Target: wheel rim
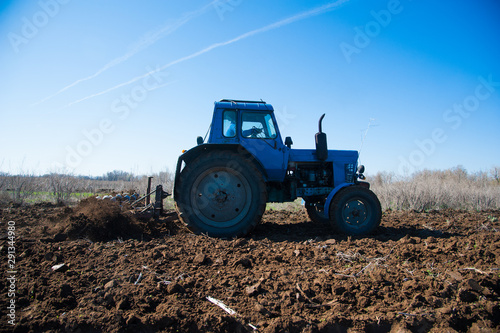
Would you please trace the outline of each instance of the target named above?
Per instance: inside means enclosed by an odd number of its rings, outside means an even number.
[[[342,217],[343,221],[351,227],[356,228],[360,228],[366,224],[370,220],[371,216],[371,212],[367,203],[362,200],[358,199],[353,199],[346,202],[342,209]]]
[[[190,200],[192,204],[193,213],[197,215],[205,224],[215,227],[227,228],[237,224],[246,216],[249,210],[252,197],[250,185],[244,176],[240,173],[233,169],[227,168],[211,168],[200,174],[193,183]]]

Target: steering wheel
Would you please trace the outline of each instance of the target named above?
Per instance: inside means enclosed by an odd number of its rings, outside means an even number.
[[[259,137],[257,136],[263,132],[263,129],[262,128],[258,128],[254,126],[253,126],[251,130],[251,137],[255,138]]]

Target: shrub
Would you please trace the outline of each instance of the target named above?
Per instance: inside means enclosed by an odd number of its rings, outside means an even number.
[[[383,209],[424,211],[424,210],[448,208],[471,210],[500,209],[500,185],[493,173],[478,172],[470,174],[461,166],[443,171],[425,170],[415,173],[408,177],[401,177],[392,173],[380,172],[370,178],[373,191],[377,194],[382,205]]]

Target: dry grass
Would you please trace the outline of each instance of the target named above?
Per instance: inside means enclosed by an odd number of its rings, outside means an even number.
[[[390,173],[382,172],[368,179],[372,186],[372,190],[377,194],[383,209],[424,211],[426,210],[447,208],[469,210],[479,210],[500,209],[500,184],[494,172],[495,168],[489,173],[483,172],[469,173],[462,167],[440,171],[425,170],[414,174],[409,177],[400,177]]]

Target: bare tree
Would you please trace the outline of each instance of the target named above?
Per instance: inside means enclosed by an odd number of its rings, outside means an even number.
[[[496,182],[498,184],[500,184],[500,166],[496,166],[491,169],[490,173],[492,177]]]
[[[163,185],[164,190],[169,191],[173,190],[174,177],[174,173],[167,168],[163,171],[159,172],[157,176],[158,180],[159,183]]]
[[[33,195],[34,192],[36,192],[37,188],[36,180],[34,175],[15,175],[13,176],[9,176],[7,182],[7,190],[11,190],[11,196],[13,201],[20,204],[24,203],[25,199]]]
[[[0,173],[0,192],[5,190],[4,189],[6,188],[8,180],[8,174],[1,172]]]
[[[6,188],[8,180],[8,173],[4,172],[0,172],[0,192],[4,191],[5,187]],[[0,169],[3,165],[4,161],[3,159],[0,163]]]
[[[6,173],[0,172],[0,202],[8,202],[9,200],[9,196],[7,192],[6,191],[8,183],[8,174]]]
[[[68,175],[54,172],[48,175],[48,185],[52,194],[55,198],[57,203],[61,203],[68,200],[78,187],[79,183],[78,179],[72,175]]]
[[[113,170],[115,171],[108,172],[102,177],[104,180],[115,181],[125,181],[129,182],[134,180],[135,176],[131,173],[119,170]]]

